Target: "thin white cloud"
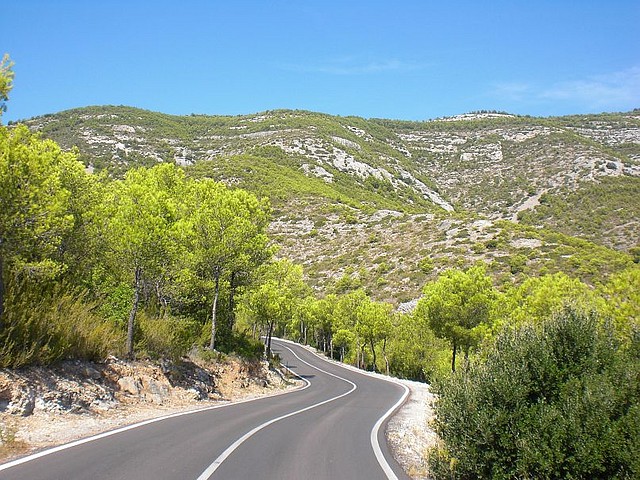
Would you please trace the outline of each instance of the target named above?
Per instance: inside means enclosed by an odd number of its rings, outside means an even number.
[[[571,108],[581,106],[585,109],[624,110],[640,107],[640,66],[635,66],[626,70],[591,76],[585,78],[568,81],[557,82],[545,85],[523,82],[508,82],[496,84],[488,95],[501,103],[505,102],[527,106],[552,104],[557,105],[564,104]]]
[[[318,73],[330,75],[348,76],[353,75],[364,75],[391,72],[405,72],[423,69],[425,65],[395,59],[391,59],[376,61],[363,62],[348,58],[342,58],[322,63],[301,65],[297,64],[292,64],[282,65],[282,68],[287,70],[305,73]]]
[[[634,67],[626,70],[602,75],[593,76],[586,79],[558,83],[541,91],[538,96],[543,99],[577,102],[582,103],[591,107],[627,108],[635,104],[636,108],[640,102],[640,67]]]

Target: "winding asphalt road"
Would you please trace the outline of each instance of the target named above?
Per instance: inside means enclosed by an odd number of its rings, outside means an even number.
[[[272,397],[215,407],[130,426],[26,457],[0,466],[0,480],[86,480],[151,479],[155,480],[260,479],[294,480],[351,479],[408,479],[389,451],[384,436],[386,419],[400,404],[408,392],[406,388],[398,384],[363,374],[326,361],[299,345],[274,339],[273,350],[290,369],[305,380],[306,385],[301,389]]]

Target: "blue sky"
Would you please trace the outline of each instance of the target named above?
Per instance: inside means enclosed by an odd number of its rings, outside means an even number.
[[[340,115],[422,120],[488,108],[538,116],[629,110],[640,107],[640,0],[469,1],[338,0],[210,1],[11,0],[4,2],[0,32],[0,54],[8,51],[15,63],[15,84],[3,122],[88,105],[127,105],[174,114],[243,114],[278,108],[304,109]]]

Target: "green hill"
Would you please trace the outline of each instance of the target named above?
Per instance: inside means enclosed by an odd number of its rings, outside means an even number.
[[[495,276],[518,282],[519,275],[563,271],[593,283],[633,262],[629,250],[637,246],[640,235],[640,111],[552,118],[538,118],[483,112],[424,122],[339,117],[312,112],[281,110],[241,116],[173,116],[127,107],[87,107],[30,119],[25,123],[68,148],[77,148],[87,167],[118,177],[131,166],[173,162],[185,166],[191,176],[207,176],[270,197],[273,208],[272,237],[281,247],[279,255],[303,264],[311,284],[324,291],[345,291],[363,285],[376,297],[399,303],[417,298],[424,282],[445,268],[485,261]]]

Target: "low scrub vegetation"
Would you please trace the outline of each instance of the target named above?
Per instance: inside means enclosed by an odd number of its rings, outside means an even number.
[[[631,479],[640,476],[640,338],[637,334],[630,345],[624,346],[618,341],[611,325],[597,315],[566,309],[539,325],[529,324],[503,331],[480,359],[463,371],[437,383],[436,428],[442,443],[431,452],[430,465],[435,478],[477,479],[540,478],[608,478]]]

